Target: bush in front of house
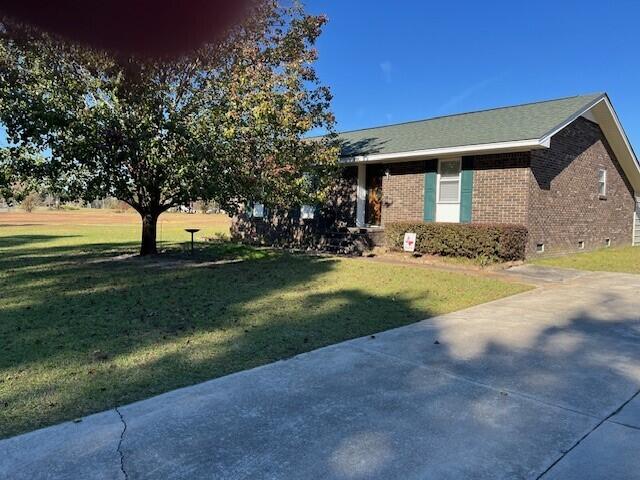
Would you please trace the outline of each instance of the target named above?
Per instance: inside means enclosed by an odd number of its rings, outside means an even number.
[[[511,261],[524,259],[527,237],[527,230],[525,226],[506,224],[467,224],[401,222],[385,225],[385,236],[387,246],[392,249],[403,250],[404,234],[408,232],[416,233],[416,241],[415,252],[431,255],[462,257],[477,259],[484,261]]]

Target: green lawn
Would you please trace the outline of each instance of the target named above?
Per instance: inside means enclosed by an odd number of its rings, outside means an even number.
[[[542,259],[534,261],[534,264],[594,271],[605,271],[640,274],[640,247],[630,247],[601,249],[596,251],[563,256],[559,257]]]
[[[162,237],[171,251],[159,261],[123,257],[121,253],[135,252],[139,233],[136,225],[81,225],[80,216],[52,226],[26,221],[2,225],[0,213],[0,425],[0,438],[127,403],[186,385],[264,364],[346,339],[369,334],[526,290],[525,286],[477,276],[355,260],[294,255],[244,248],[228,244],[202,245],[192,261],[173,244],[186,238],[183,227],[201,223],[200,217],[176,217],[165,225]],[[211,234],[227,229],[225,222],[202,229]],[[238,263],[213,262],[231,258],[244,259]]]

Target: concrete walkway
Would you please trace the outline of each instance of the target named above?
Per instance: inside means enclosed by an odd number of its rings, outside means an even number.
[[[79,423],[66,423],[0,442],[0,479],[295,479],[302,478],[325,479],[638,479],[640,465],[640,276],[590,273],[568,277],[523,294],[368,337],[350,341],[88,417]]]

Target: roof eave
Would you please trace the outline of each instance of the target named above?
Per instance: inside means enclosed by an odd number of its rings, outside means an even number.
[[[640,195],[640,163],[612,104],[607,94],[603,93],[576,112],[544,135],[540,140],[549,142],[553,136],[565,128],[579,117],[589,112],[594,117],[627,177],[635,191],[635,195]]]
[[[593,100],[585,105],[580,109],[560,123],[542,135],[541,140],[550,141],[551,137],[562,130],[578,118],[583,115],[587,112],[591,110],[594,106],[606,99],[607,99],[606,93],[602,93]]]
[[[636,195],[640,195],[640,163],[608,96],[606,94],[589,109],[597,121],[605,137],[627,177],[631,185],[634,189]]]
[[[526,139],[513,141],[445,147],[392,153],[349,156],[344,156],[340,158],[340,162],[344,164],[394,162],[423,160],[433,158],[439,158],[478,154],[486,154],[516,152],[545,148],[549,148],[550,142],[546,139]]]

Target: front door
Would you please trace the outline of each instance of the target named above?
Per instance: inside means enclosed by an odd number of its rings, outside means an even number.
[[[366,221],[367,225],[378,226],[381,224],[382,209],[382,170],[377,166],[371,165],[367,167],[366,189],[367,187],[366,217]]]

